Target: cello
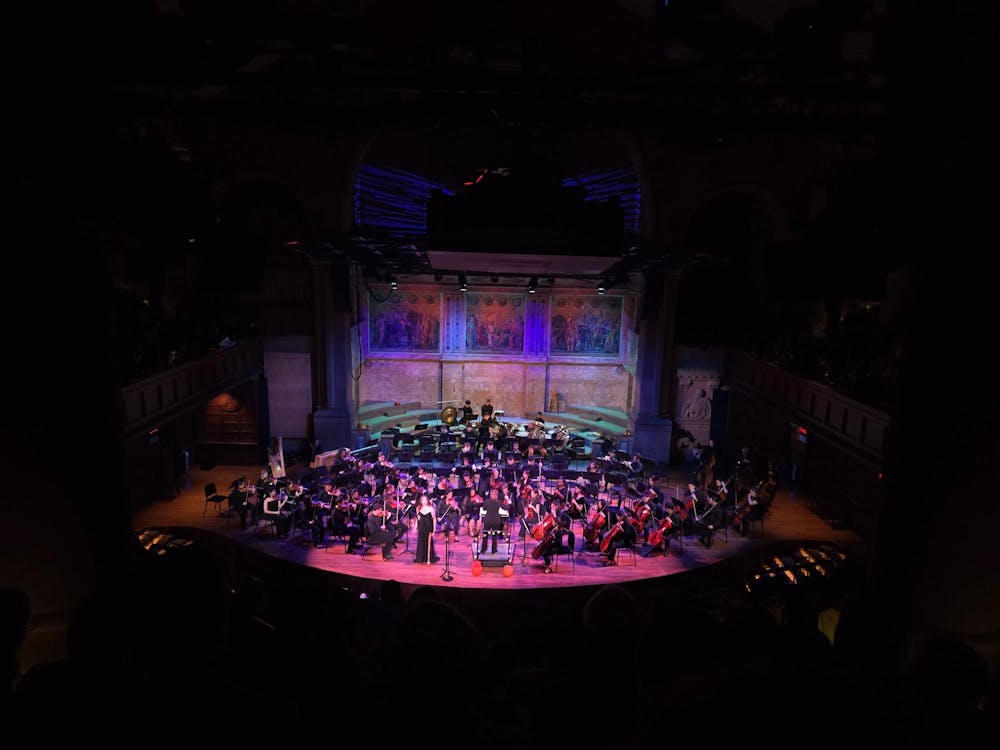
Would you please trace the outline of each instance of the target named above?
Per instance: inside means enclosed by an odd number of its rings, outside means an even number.
[[[641,501],[640,505],[635,509],[635,516],[630,518],[631,524],[635,527],[638,534],[641,534],[647,521],[651,518],[652,513],[648,505],[645,501]]]
[[[554,544],[556,538],[558,527],[554,526],[547,531],[539,542],[534,548],[531,553],[532,559],[539,559],[544,555],[546,550]]]
[[[553,530],[556,524],[556,517],[550,512],[537,524],[533,527],[531,533],[533,538],[541,542],[550,531]]]
[[[651,547],[659,547],[665,542],[666,536],[672,529],[674,525],[670,517],[668,516],[662,519],[656,529],[650,532],[647,542]]]
[[[596,541],[600,530],[606,525],[607,517],[603,510],[595,508],[590,517],[584,529],[583,536],[588,543],[592,543]]]
[[[624,519],[620,519],[610,530],[601,541],[599,549],[602,553],[606,552],[610,547],[612,541],[623,533]]]

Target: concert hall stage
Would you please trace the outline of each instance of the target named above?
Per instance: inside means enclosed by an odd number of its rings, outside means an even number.
[[[557,558],[552,574],[544,574],[542,560],[531,557],[534,541],[511,538],[511,574],[505,574],[503,565],[483,566],[480,575],[474,574],[473,541],[463,525],[457,542],[446,546],[439,531],[434,541],[437,564],[416,564],[413,531],[394,551],[394,559],[383,561],[378,551],[362,556],[362,546],[349,556],[342,541],[318,549],[292,538],[277,539],[272,531],[240,530],[239,518],[220,516],[214,504],[205,511],[204,484],[213,481],[222,493],[235,478],[257,473],[257,467],[219,466],[210,470],[192,469],[178,496],[140,509],[134,514],[133,529],[161,529],[169,536],[194,538],[225,546],[228,555],[265,558],[328,575],[339,585],[371,596],[387,581],[399,581],[405,593],[427,586],[444,589],[494,591],[550,590],[650,582],[699,571],[721,570],[726,562],[727,577],[774,559],[774,550],[788,550],[797,559],[799,546],[821,545],[826,549],[850,549],[860,544],[860,537],[851,530],[834,528],[810,510],[807,498],[780,487],[763,524],[755,524],[748,535],[742,537],[732,530],[717,533],[712,547],[706,549],[694,535],[685,538],[682,546],[671,540],[669,554],[646,557],[642,546],[634,558],[621,552],[616,566],[608,566],[598,552],[580,551],[583,540],[580,527],[575,524],[577,554]],[[666,486],[679,495],[691,474],[688,466],[666,473]],[[444,580],[446,551],[451,581]],[[501,540],[498,552],[503,553],[505,543]]]

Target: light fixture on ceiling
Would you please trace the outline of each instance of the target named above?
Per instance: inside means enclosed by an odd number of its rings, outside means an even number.
[[[528,293],[532,294],[536,293],[537,285],[537,276],[532,276],[529,281],[527,289]]]
[[[602,279],[599,283],[597,287],[597,293],[600,295],[604,295],[606,291],[606,281]]]
[[[547,279],[547,283],[550,285],[555,285],[556,281],[555,277],[553,276],[548,276]]]
[[[490,275],[490,279],[493,284],[497,284],[498,283],[500,279],[499,275],[495,274]]]
[[[389,274],[389,282],[391,289],[396,290],[398,287],[398,280],[395,275]]]
[[[465,292],[467,291],[468,287],[467,279],[465,273],[461,273],[458,275],[459,283],[459,287],[460,291]]]
[[[438,282],[442,281],[443,277],[444,274],[440,271],[435,271],[434,274],[434,278],[436,282]]]

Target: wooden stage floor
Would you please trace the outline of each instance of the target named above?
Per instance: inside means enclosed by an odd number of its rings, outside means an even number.
[[[520,542],[513,549],[513,576],[504,576],[502,566],[484,568],[482,575],[473,575],[472,540],[463,526],[458,541],[451,544],[450,581],[441,579],[445,569],[445,545],[440,532],[435,534],[435,551],[441,560],[432,565],[415,563],[415,540],[397,546],[392,560],[383,561],[377,549],[363,558],[360,547],[349,556],[340,542],[323,549],[276,537],[271,530],[255,534],[254,529],[240,530],[238,517],[220,517],[215,505],[209,505],[205,516],[204,485],[213,481],[222,493],[238,477],[257,474],[257,467],[237,466],[218,466],[210,470],[191,468],[177,496],[139,509],[133,516],[133,528],[137,531],[151,527],[179,529],[186,527],[217,533],[249,549],[307,567],[373,583],[396,580],[407,589],[424,586],[486,590],[519,590],[592,586],[655,579],[703,568],[767,547],[770,543],[796,540],[824,542],[848,548],[862,542],[854,530],[834,528],[810,510],[808,498],[780,486],[762,529],[757,523],[748,536],[719,532],[708,550],[693,536],[686,537],[682,551],[676,540],[671,542],[669,555],[644,557],[636,554],[636,564],[620,553],[617,566],[604,565],[602,556],[590,552],[574,555],[575,567],[567,556],[558,558],[558,570],[544,575],[542,561],[531,558],[532,539],[525,548]],[[680,488],[669,493],[679,497],[691,472],[687,467],[667,472],[666,486]],[[578,553],[583,542],[579,527],[575,526]]]

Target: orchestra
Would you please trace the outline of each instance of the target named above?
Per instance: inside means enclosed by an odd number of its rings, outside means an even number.
[[[509,545],[514,537],[533,558],[543,561],[543,570],[551,570],[551,557],[562,550],[595,555],[607,565],[616,565],[616,552],[626,545],[634,545],[642,556],[669,553],[670,542],[695,534],[706,549],[712,547],[716,533],[731,526],[739,534],[747,534],[750,520],[760,513],[761,498],[772,499],[776,482],[773,471],[765,481],[755,482],[740,465],[728,480],[717,473],[717,461],[700,467],[682,491],[668,492],[659,475],[648,471],[642,455],[613,451],[587,461],[586,467],[556,469],[546,458],[564,448],[565,427],[555,425],[556,439],[546,437],[544,417],[521,427],[500,422],[501,413],[494,409],[487,420],[490,430],[481,442],[475,439],[474,422],[455,426],[466,435],[456,456],[457,443],[450,443],[451,463],[440,465],[397,465],[392,447],[376,451],[339,449],[334,462],[316,474],[276,476],[270,464],[264,466],[257,481],[240,477],[229,486],[230,511],[240,518],[240,528],[258,528],[260,521],[273,525],[278,538],[286,538],[291,530],[295,541],[320,546],[336,536],[346,542],[346,554],[381,547],[383,561],[394,559],[393,551],[417,525],[417,504],[426,495],[433,509],[434,533],[448,544],[466,533],[474,550],[495,553],[501,538]],[[579,523],[582,540],[578,551],[572,524]]]

